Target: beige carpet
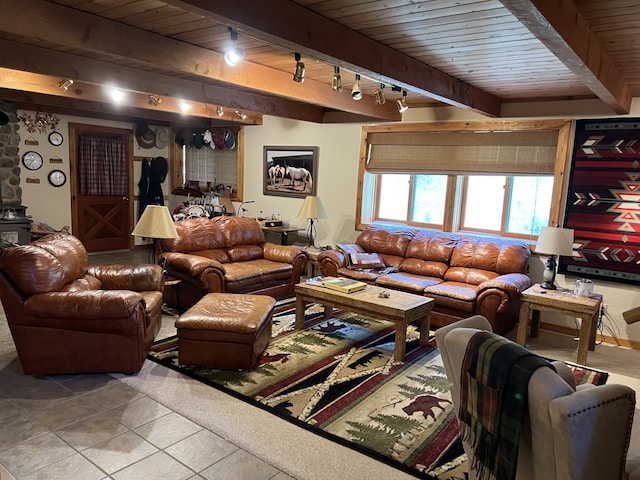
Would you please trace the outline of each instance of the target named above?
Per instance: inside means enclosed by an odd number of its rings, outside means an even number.
[[[391,478],[398,480],[415,478],[372,459],[293,425],[277,417],[155,363],[147,361],[139,374],[135,376],[114,375],[116,378],[255,455],[299,480],[311,480]],[[610,372],[608,383],[624,383],[640,392],[640,351],[605,345],[598,345],[595,352],[589,352],[588,366]],[[575,362],[577,343],[570,337],[543,331],[538,339],[531,339],[528,347],[540,354],[548,357]],[[4,363],[16,356],[14,345],[3,314],[0,318],[0,363]],[[170,334],[172,321],[168,319],[164,334]]]

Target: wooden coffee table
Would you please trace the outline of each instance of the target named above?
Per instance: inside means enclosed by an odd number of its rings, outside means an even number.
[[[334,307],[348,311],[367,315],[396,324],[394,355],[395,361],[403,361],[406,349],[406,334],[408,324],[416,321],[420,321],[420,336],[419,343],[422,347],[428,343],[429,337],[431,311],[435,300],[418,295],[399,291],[385,289],[369,285],[366,289],[356,292],[347,294],[324,287],[316,286],[304,283],[295,285],[296,301],[296,312],[295,329],[303,329],[306,304],[315,303],[323,305],[325,319],[330,317]],[[388,298],[379,297],[381,292],[385,292],[389,294]]]

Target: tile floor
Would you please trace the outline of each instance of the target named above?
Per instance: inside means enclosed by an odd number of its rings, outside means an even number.
[[[290,480],[288,475],[114,378],[106,374],[66,376],[62,375],[42,377],[24,376],[15,355],[0,353],[0,480],[22,480],[163,479]],[[132,252],[92,255],[91,262],[97,264],[145,262],[147,258],[146,249]],[[160,335],[170,333],[172,326],[168,321]]]

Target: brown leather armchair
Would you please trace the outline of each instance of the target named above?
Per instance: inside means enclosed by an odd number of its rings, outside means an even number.
[[[159,265],[130,265],[90,266],[87,251],[75,236],[64,234],[52,234],[26,245],[11,247],[0,251],[0,297],[24,373],[34,375],[109,372],[135,373],[139,371],[161,325],[162,313],[162,271]]]

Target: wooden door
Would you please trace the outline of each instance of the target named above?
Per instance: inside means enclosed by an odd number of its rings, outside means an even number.
[[[133,160],[132,155],[133,136],[130,130],[88,125],[69,124],[71,145],[70,149],[72,217],[73,232],[82,242],[88,252],[125,249],[131,249],[134,245],[131,237],[133,212],[132,187]],[[80,158],[81,137],[89,137],[124,143],[124,152],[116,156],[110,155],[108,162],[113,164],[121,187],[114,193],[91,194],[84,187],[87,180],[91,183],[91,173],[87,174]]]

